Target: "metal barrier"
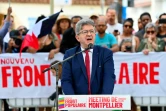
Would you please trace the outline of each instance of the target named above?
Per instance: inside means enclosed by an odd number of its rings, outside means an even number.
[[[54,101],[48,100],[47,98],[43,99],[41,98],[39,99],[10,99],[8,100],[8,104],[12,107],[53,107],[54,105]],[[160,106],[162,107],[162,111],[164,111],[164,106],[166,106],[166,97],[134,97],[134,99],[137,105],[143,106],[147,106],[148,107],[148,111],[150,111],[150,107],[153,106]]]
[[[7,101],[9,105],[9,106],[17,108],[15,107],[53,107],[54,105],[54,101],[52,101],[46,98],[37,98],[39,99],[35,98],[30,98],[32,99],[8,99],[8,101]]]

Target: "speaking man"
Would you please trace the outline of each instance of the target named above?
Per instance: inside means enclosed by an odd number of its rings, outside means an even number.
[[[65,62],[64,62],[62,70],[62,77],[61,81],[62,89],[65,95],[76,95],[105,94],[112,94],[113,92],[115,80],[114,67],[113,54],[111,50],[109,49],[98,46],[93,46],[93,49],[92,46],[93,42],[94,43],[96,31],[95,33],[95,26],[93,21],[89,19],[81,19],[76,25],[76,30],[75,28],[76,34],[76,38],[80,43],[80,45],[66,51],[64,57],[65,60],[67,58],[78,52],[85,50],[87,51],[85,51],[78,54],[71,59]],[[86,50],[89,48],[91,48],[92,49]]]

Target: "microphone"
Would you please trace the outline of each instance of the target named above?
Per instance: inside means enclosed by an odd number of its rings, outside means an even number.
[[[91,42],[88,46],[88,49],[93,49],[94,46]]]
[[[56,65],[61,64],[66,61],[67,61],[80,53],[84,52],[90,49],[94,49],[93,48],[94,45],[91,43],[87,45],[89,46],[85,49],[72,55],[73,56],[70,56],[62,61],[60,61],[52,65],[48,68],[47,68],[41,72],[43,72],[43,73],[55,67]]]

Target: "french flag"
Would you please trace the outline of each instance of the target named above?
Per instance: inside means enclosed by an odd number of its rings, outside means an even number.
[[[63,12],[62,10],[60,11],[59,12],[48,17],[41,20],[37,23],[36,23],[32,29],[30,29],[24,38],[24,39],[21,46],[20,53],[20,57],[21,55],[22,50],[26,47],[30,47],[29,46],[37,50],[39,49],[38,38],[39,38],[51,33],[52,32],[52,28],[55,23],[55,22],[57,19],[60,13]]]

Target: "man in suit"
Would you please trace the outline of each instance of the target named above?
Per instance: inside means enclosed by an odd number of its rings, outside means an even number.
[[[71,59],[65,62],[64,62],[62,70],[62,76],[61,83],[62,89],[65,95],[78,95],[99,94],[112,94],[113,92],[115,80],[114,67],[113,54],[111,50],[98,46],[94,46],[93,49],[83,52],[75,56]],[[81,19],[76,25],[76,39],[80,42],[80,46],[77,46],[71,49],[67,50],[64,56],[64,59],[78,52],[87,48],[90,43],[94,44],[95,36],[95,26],[93,21],[89,19]]]

